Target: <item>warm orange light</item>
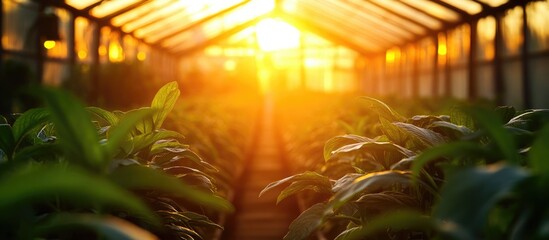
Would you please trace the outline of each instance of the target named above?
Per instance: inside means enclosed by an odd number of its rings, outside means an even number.
[[[441,43],[440,45],[439,43],[438,50],[438,55],[445,56],[447,53],[447,47],[445,43]]]
[[[233,60],[229,60],[224,63],[224,69],[227,71],[233,71],[235,70],[237,65],[235,61]]]
[[[109,60],[112,62],[120,62],[124,60],[124,55],[122,47],[118,44],[116,43],[110,43],[109,46]]]
[[[54,48],[56,46],[56,42],[52,40],[46,40],[43,45],[44,47],[45,48],[49,50]]]
[[[291,25],[283,21],[269,18],[261,21],[256,26],[256,30],[258,41],[259,47],[264,51],[273,51],[285,49],[297,48],[299,45],[300,31]]]
[[[138,52],[137,54],[137,58],[139,61],[143,61],[146,60],[147,55],[146,54],[145,52]]]
[[[105,46],[101,46],[98,48],[98,52],[100,56],[105,56],[107,54],[107,50]]]
[[[386,53],[386,61],[387,63],[391,63],[395,61],[396,57],[396,52],[393,50],[387,50]]]
[[[77,54],[78,58],[82,60],[86,58],[87,56],[87,52],[85,50],[81,50],[77,52]]]

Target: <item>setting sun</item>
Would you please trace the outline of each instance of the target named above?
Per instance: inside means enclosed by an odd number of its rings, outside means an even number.
[[[291,25],[283,21],[276,19],[269,18],[259,22],[256,26],[257,35],[259,46],[263,51],[273,51],[285,49],[296,48],[299,46],[300,31]]]

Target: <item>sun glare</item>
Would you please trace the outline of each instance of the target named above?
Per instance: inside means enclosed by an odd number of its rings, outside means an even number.
[[[257,35],[259,46],[263,51],[272,51],[295,48],[299,46],[300,31],[296,28],[289,24],[283,21],[275,19],[269,18],[259,22],[256,26]]]

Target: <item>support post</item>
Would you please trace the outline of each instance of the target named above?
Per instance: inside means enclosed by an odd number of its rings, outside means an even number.
[[[523,93],[522,91],[523,102],[524,108],[528,109],[533,107],[531,95],[531,82],[529,68],[529,59],[528,57],[530,36],[527,22],[528,18],[526,9],[527,3],[524,3],[522,7],[523,12],[523,27],[522,25],[523,42],[522,49],[520,57],[521,58],[522,84]]]
[[[506,97],[507,95],[504,82],[503,75],[502,56],[501,56],[503,44],[503,39],[501,25],[502,13],[498,13],[494,15],[495,19],[495,28],[494,51],[493,68],[493,72],[495,83],[495,88],[496,104],[501,105],[505,104]]]
[[[92,83],[91,85],[92,87],[91,91],[92,101],[94,100],[97,101],[99,97],[99,82],[100,60],[99,49],[100,45],[101,25],[97,22],[95,22],[95,28],[93,29],[91,45],[90,49],[91,59],[92,63],[91,64],[90,72],[91,76],[90,76]]]
[[[439,46],[438,39],[438,34],[435,34],[433,38],[434,40],[434,54],[433,63],[432,90],[432,96],[434,97],[438,97],[438,72],[438,50]]]
[[[478,53],[478,43],[477,28],[478,20],[474,20],[470,22],[470,32],[469,47],[470,45],[468,60],[467,64],[468,70],[468,95],[469,99],[474,100],[478,98],[477,81],[477,77],[476,79],[477,74],[476,61]]]

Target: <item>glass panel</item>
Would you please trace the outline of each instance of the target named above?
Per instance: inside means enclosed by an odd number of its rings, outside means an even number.
[[[463,10],[472,15],[476,14],[482,11],[482,7],[479,3],[471,1],[457,0],[441,0],[443,1],[454,6]]]
[[[55,42],[52,48],[46,50],[48,57],[54,57],[63,58],[67,57],[67,40],[69,29],[69,22],[71,17],[69,12],[64,9],[60,9],[54,8],[56,9],[52,9],[55,15],[57,15],[59,19],[59,29],[58,29],[61,40]],[[46,43],[44,43],[44,47],[46,47]]]
[[[136,19],[122,26],[123,31],[128,32],[132,32],[139,28],[143,27],[152,23],[152,22],[159,21],[166,18],[171,17],[175,17],[175,15],[181,15],[181,14],[185,15],[187,14],[184,9],[183,5],[174,3],[167,6],[156,11],[151,12],[151,13]]]
[[[494,45],[496,21],[495,18],[490,16],[479,20],[477,25],[478,47],[478,54],[476,58],[480,60],[493,60],[495,52]]]
[[[75,48],[77,56],[78,61],[85,62],[91,62],[91,44],[95,25],[90,24],[87,18],[81,17],[77,17],[75,20]]]
[[[419,22],[432,29],[438,29],[443,25],[438,20],[434,19],[423,13],[417,11],[404,5],[397,1],[377,0],[371,0],[379,5],[383,6],[384,8],[389,9],[397,13],[415,20]]]
[[[65,0],[65,3],[78,9],[83,9],[99,1],[97,0]]]
[[[148,14],[159,11],[164,7],[168,7],[168,4],[173,3],[173,0],[156,0],[142,5],[134,9],[113,18],[110,22],[115,26],[120,26],[134,20],[142,18],[147,17]]]
[[[28,3],[19,3],[9,0],[2,0],[3,8],[3,25],[2,44],[5,49],[14,50],[20,50],[32,52],[35,51],[35,46],[27,39],[32,39],[32,34],[36,34],[32,27],[37,16],[36,11],[36,6]]]
[[[384,20],[376,17],[369,14],[364,14],[356,10],[352,5],[346,4],[340,1],[335,1],[326,1],[324,2],[327,8],[324,8],[328,11],[333,12],[339,12],[343,13],[347,16],[346,20],[350,22],[350,18],[356,21],[359,25],[364,26],[370,26],[377,29],[382,29],[389,32],[393,35],[398,35],[399,37],[403,37],[409,39],[413,36],[411,33],[405,30],[388,23]],[[320,6],[321,4],[317,4]],[[327,4],[332,3],[334,4]]]
[[[478,0],[485,3],[493,7],[496,7],[501,5],[509,1],[507,0]]]
[[[504,45],[504,49],[503,54],[506,56],[518,55],[521,51],[521,47],[523,42],[523,36],[522,32],[523,22],[523,11],[522,7],[518,6],[514,8],[506,11],[504,16],[501,22],[502,26],[501,27]]]
[[[372,41],[380,43],[385,43],[387,46],[399,44],[403,39],[390,33],[371,26],[365,29],[366,25],[356,21],[346,21],[350,18],[346,15],[336,11],[318,11],[322,9],[312,6],[306,6],[301,4],[299,9],[301,14],[305,15],[309,18],[314,20],[310,21],[318,24],[329,25],[329,32],[338,31],[342,33],[341,36],[345,38],[350,38],[369,39]],[[364,40],[358,40],[359,42]]]
[[[549,1],[543,1],[541,2],[532,2],[528,4],[526,9],[527,13],[527,19],[530,36],[529,46],[532,51],[536,51],[545,50],[549,49]]]
[[[95,7],[90,11],[91,15],[95,16],[96,17],[101,18],[116,12],[125,8],[135,3],[139,2],[139,0],[126,0],[122,1],[103,1],[99,6]]]
[[[401,26],[401,27],[413,32],[414,33],[419,35],[425,33],[425,29],[418,25],[402,18],[374,5],[366,1],[358,0],[349,0],[355,2],[355,4],[362,7],[362,9],[367,10],[370,14],[375,15],[379,18],[389,21],[393,21]]]
[[[137,45],[139,44],[137,40],[138,39],[136,39],[129,35],[124,35],[122,45],[124,52],[124,58],[127,60],[133,61],[136,59],[137,55]]]
[[[110,39],[111,29],[108,27],[102,27],[100,31],[100,41],[98,51],[101,64],[102,63],[106,63],[108,60],[108,50]]]
[[[407,0],[406,3],[419,9],[423,10],[427,13],[442,19],[450,21],[455,21],[459,20],[459,16],[460,15],[455,12],[440,5],[430,1],[420,0]]]
[[[459,65],[463,65],[467,62],[470,49],[470,28],[468,24],[464,24],[449,32],[448,45],[448,50],[449,64],[453,66]]]

